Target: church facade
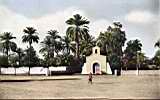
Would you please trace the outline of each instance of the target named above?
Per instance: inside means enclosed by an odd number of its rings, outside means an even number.
[[[84,63],[84,65],[82,69],[82,74],[89,74],[91,72],[93,74],[112,74],[111,67],[110,69],[109,63],[106,62],[106,56],[100,54],[100,49],[97,45],[96,47],[93,47],[92,50],[92,54],[91,55],[86,57],[86,63]]]

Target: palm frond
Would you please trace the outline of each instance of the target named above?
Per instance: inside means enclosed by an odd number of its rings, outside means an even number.
[[[68,27],[67,31],[66,32],[67,36],[73,41],[75,41],[76,35],[75,30],[77,29],[74,27]]]
[[[72,18],[69,19],[65,22],[69,25],[75,25],[75,20]]]
[[[33,35],[32,38],[33,42],[34,42],[38,43],[39,37],[37,35]]]
[[[39,38],[38,35],[35,34],[38,34],[36,29],[35,29],[32,27],[25,27],[27,28],[23,30],[23,31],[25,35],[22,36],[22,42],[26,43],[27,41],[29,44],[33,44],[31,43],[34,42],[38,43]]]
[[[157,47],[159,47],[160,49],[160,40],[156,42],[154,46]]]

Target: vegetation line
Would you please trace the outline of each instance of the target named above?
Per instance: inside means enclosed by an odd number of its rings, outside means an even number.
[[[29,67],[28,76],[30,73],[30,68],[33,67],[40,66],[44,67],[49,68],[49,66],[69,66],[75,70],[72,72],[80,72],[83,65],[86,61],[86,56],[89,56],[92,52],[92,47],[99,46],[101,51],[101,54],[106,56],[107,60],[106,62],[109,62],[113,73],[116,68],[119,72],[122,69],[128,70],[129,69],[160,69],[160,49],[156,52],[154,57],[150,58],[146,57],[142,50],[142,45],[141,41],[137,39],[133,40],[125,41],[127,40],[125,31],[122,31],[122,24],[119,22],[113,22],[113,25],[108,27],[105,32],[100,32],[98,37],[93,37],[92,34],[89,34],[89,29],[88,24],[89,26],[90,21],[84,17],[78,14],[74,15],[65,22],[68,26],[65,36],[60,36],[58,31],[54,29],[49,30],[43,40],[44,41],[39,41],[38,30],[33,27],[26,27],[23,31],[22,43],[28,43],[27,48],[23,50],[12,40],[16,39],[11,32],[5,32],[0,35],[0,75],[1,73],[1,67],[14,67],[16,75],[16,68],[20,67],[25,66]],[[34,51],[33,43],[38,43],[40,42],[41,48],[39,52],[43,55],[43,58],[39,58],[35,50]],[[155,43],[155,47],[160,48],[160,39]],[[125,43],[128,44],[124,50],[123,50]]]

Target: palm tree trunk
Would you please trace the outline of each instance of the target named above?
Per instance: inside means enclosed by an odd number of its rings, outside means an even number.
[[[9,58],[8,49],[6,50],[7,58],[7,66],[9,66]]]
[[[54,44],[53,51],[53,59],[54,57],[55,50],[55,46]]]
[[[69,55],[70,51],[69,49],[69,45],[70,44],[66,43],[66,47],[65,47],[67,51],[67,55]],[[64,50],[65,50],[65,49],[64,48]]]
[[[78,32],[78,28],[76,28],[76,58],[79,59],[79,41]]]
[[[21,61],[20,57],[21,59],[20,54],[18,54],[18,58],[19,66],[18,64],[19,68],[21,65]]]
[[[16,66],[15,68],[15,76],[16,74]]]
[[[29,68],[28,75],[30,75],[30,65]]]
[[[47,76],[51,76],[50,75],[49,65],[47,68]]]
[[[1,74],[1,65],[0,67],[0,76]]]
[[[68,47],[68,56],[70,53],[70,49]]]
[[[29,49],[29,68],[28,75],[30,75],[30,71],[31,63],[31,43],[29,43],[30,48]]]
[[[51,45],[50,50],[50,57],[53,58],[54,58],[55,46],[53,45]]]
[[[50,59],[49,52],[47,52],[47,61],[46,62],[48,68],[50,61]]]
[[[79,42],[77,40],[76,47],[76,58],[79,59]]]
[[[59,54],[57,51],[56,53],[57,57]]]

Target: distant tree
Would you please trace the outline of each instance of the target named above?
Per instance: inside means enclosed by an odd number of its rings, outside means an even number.
[[[118,56],[122,57],[123,53],[122,48],[124,46],[126,39],[125,31],[122,31],[122,24],[119,22],[114,22],[113,24],[114,26],[111,30],[111,31],[113,35],[112,34],[113,38],[113,50]]]
[[[55,53],[54,55],[55,51],[57,54],[61,48],[62,49],[61,47],[60,49],[61,43],[59,47],[58,43],[59,44],[57,39],[61,40],[61,38],[58,34],[58,31],[56,30],[51,30],[46,34],[48,34],[41,43],[42,47],[39,52],[42,53],[45,58],[45,60],[47,64],[47,66],[52,65],[54,62]]]
[[[97,40],[98,47],[99,45],[101,48],[102,55],[103,54],[107,55],[107,59],[111,65],[111,66],[114,72],[114,68],[116,68],[120,70],[120,69],[122,65],[122,58],[123,54],[122,47],[124,46],[126,39],[125,31],[122,31],[122,24],[119,22],[114,22],[113,25],[113,27],[109,26],[107,29],[107,31],[103,32],[101,32]],[[118,62],[114,63],[113,60],[110,59],[113,59]]]
[[[160,38],[155,44],[154,46],[159,48],[156,52],[154,58],[153,56],[153,61],[156,66],[160,68]]]
[[[145,53],[139,52],[138,54],[139,56],[139,61],[141,63],[139,64],[144,63],[147,58],[145,55]]]
[[[122,56],[123,54],[122,47],[124,46],[126,39],[125,31],[122,31],[122,24],[119,22],[114,22],[113,25],[113,27],[109,26],[107,29],[107,31],[103,33],[101,32],[99,36],[97,41],[99,46],[102,47],[104,53],[105,52],[108,54],[112,54],[114,53],[118,56]]]
[[[158,50],[157,52],[156,50],[155,56],[160,56],[160,50]]]
[[[11,51],[15,51],[17,47],[16,43],[12,41],[12,40],[16,38],[15,36],[14,38],[10,32],[4,32],[0,37],[0,44],[1,48],[0,46],[1,49],[0,49],[7,57],[7,66],[9,63],[9,52]]]
[[[159,67],[160,69],[160,49],[158,50],[157,50],[153,59],[154,63],[157,67],[158,68]]]
[[[23,35],[22,40],[22,42],[26,43],[27,41],[29,44],[29,50],[31,50],[32,50],[32,43],[34,42],[38,43],[39,38],[37,34],[38,34],[37,31],[37,30],[32,27],[25,27],[27,28],[23,30],[23,31],[25,35]],[[30,72],[31,60],[33,56],[31,55],[31,51],[30,52],[29,54],[28,52],[29,58],[27,59],[25,59],[29,61],[29,74]]]
[[[23,30],[23,31],[25,35],[23,35],[22,40],[22,42],[26,43],[27,41],[29,44],[30,49],[31,47],[33,42],[39,43],[38,42],[39,38],[37,34],[38,34],[36,29],[35,29],[32,27],[25,27],[27,28]]]
[[[131,40],[127,42],[127,46],[124,52],[125,57],[123,58],[127,59],[127,63],[125,63],[129,66],[135,66],[136,63],[137,65],[137,57],[140,57],[140,60],[143,61],[144,61],[145,57],[143,53],[140,52],[142,48],[142,43],[141,45],[140,40],[136,39],[137,40]]]
[[[82,15],[77,14],[72,16],[74,17],[69,19],[65,22],[69,25],[70,25],[67,30],[67,36],[69,36],[72,40],[73,41],[77,42],[76,43],[76,58],[79,59],[79,55],[80,51],[79,53],[80,44],[80,40],[86,38],[88,35],[89,30],[87,29],[89,29],[87,25],[89,24],[89,21],[81,16]]]
[[[47,33],[49,37],[51,42],[51,47],[50,45],[51,49],[50,47],[51,51],[51,56],[54,57],[55,49],[57,48],[55,48],[57,41],[57,39],[61,39],[62,38],[58,35],[58,31],[56,30],[49,30],[51,31],[47,31],[49,32]]]
[[[48,37],[47,35],[41,43],[42,48],[41,48],[39,52],[42,53],[45,59],[45,61],[48,67],[50,64],[50,60],[52,56],[51,55],[51,44],[52,44],[51,40],[49,36]]]
[[[141,45],[140,40],[136,39],[137,40],[131,40],[127,42],[127,46],[125,50],[125,54],[131,57],[136,56],[137,52],[140,51],[141,51],[142,47],[142,43]]]

